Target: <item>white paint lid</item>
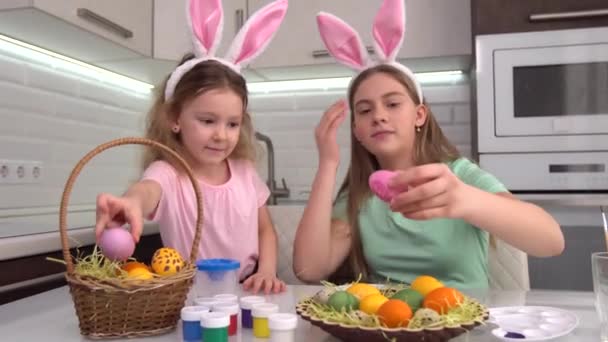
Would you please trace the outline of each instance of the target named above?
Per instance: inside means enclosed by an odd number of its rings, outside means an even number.
[[[278,305],[270,303],[258,303],[260,304],[255,304],[252,308],[252,316],[255,317],[262,318],[266,318],[270,315],[276,313],[278,313],[279,309]]]
[[[197,306],[204,306],[211,307],[219,302],[217,299],[210,297],[199,297],[194,300],[194,304]]]
[[[201,319],[200,323],[201,327],[206,328],[222,328],[230,326],[230,318],[229,314],[222,312],[207,312],[201,314]]]
[[[268,316],[268,322],[270,330],[292,330],[296,329],[297,325],[297,317],[295,314],[285,313],[275,313]]]
[[[194,321],[199,322],[201,318],[202,313],[210,312],[210,308],[206,306],[186,306],[181,309],[181,319],[184,321]]]
[[[221,302],[216,304],[212,307],[212,311],[217,312],[222,312],[230,314],[228,315],[233,315],[238,314],[239,310],[239,306],[238,304],[225,302]]]
[[[218,294],[213,297],[216,301],[221,302],[228,302],[237,304],[238,302],[238,296],[233,294]]]
[[[264,297],[258,296],[247,296],[245,297],[241,297],[240,300],[240,307],[243,309],[247,310],[251,310],[253,306],[253,305],[263,303],[266,301]]]

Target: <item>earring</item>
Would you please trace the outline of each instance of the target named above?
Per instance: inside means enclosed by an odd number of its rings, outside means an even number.
[[[178,133],[179,131],[179,126],[174,126],[172,129],[174,133]]]
[[[421,130],[420,126],[416,126],[416,131],[418,134]]]

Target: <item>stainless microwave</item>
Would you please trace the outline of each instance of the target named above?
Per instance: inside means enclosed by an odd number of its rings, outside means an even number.
[[[503,179],[511,190],[523,192],[540,192],[563,191],[578,193],[596,192],[603,193],[608,190],[608,27],[486,35],[477,36],[475,40],[476,50],[475,91],[476,95],[477,151],[481,166]]]

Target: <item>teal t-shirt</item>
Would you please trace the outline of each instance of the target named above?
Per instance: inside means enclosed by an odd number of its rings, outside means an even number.
[[[418,275],[432,275],[448,286],[465,289],[482,289],[488,287],[487,253],[488,249],[488,233],[471,225],[463,220],[453,219],[410,220],[397,213],[391,211],[388,205],[376,196],[372,196],[364,204],[359,214],[360,232],[364,256],[371,270],[372,281],[384,282],[388,279],[397,282],[411,283]],[[492,175],[479,168],[476,164],[465,158],[460,158],[448,164],[453,173],[465,183],[491,193],[506,192],[506,187]],[[332,217],[347,222],[346,207],[346,196],[340,196],[334,206]]]

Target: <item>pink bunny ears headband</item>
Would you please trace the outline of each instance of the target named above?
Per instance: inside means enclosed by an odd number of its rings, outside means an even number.
[[[421,87],[414,74],[410,69],[396,61],[396,56],[402,44],[405,32],[405,9],[404,0],[384,0],[381,7],[375,17],[373,25],[374,49],[377,56],[377,61],[372,61],[359,35],[354,29],[341,19],[331,14],[322,12],[317,15],[318,28],[322,39],[330,54],[339,62],[359,72],[379,64],[386,64],[396,67],[408,76],[415,85],[417,94],[422,103],[423,97]]]
[[[173,71],[167,82],[165,90],[165,100],[169,100],[173,95],[176,86],[182,77],[198,63],[208,60],[215,60],[229,67],[240,75],[240,67],[249,63],[261,54],[268,45],[285,17],[288,5],[288,0],[278,0],[265,6],[258,11],[245,23],[232,42],[225,57],[221,58],[214,56],[220,43],[223,29],[223,8],[220,0],[188,0],[188,23],[191,30],[195,57],[179,66]]]

